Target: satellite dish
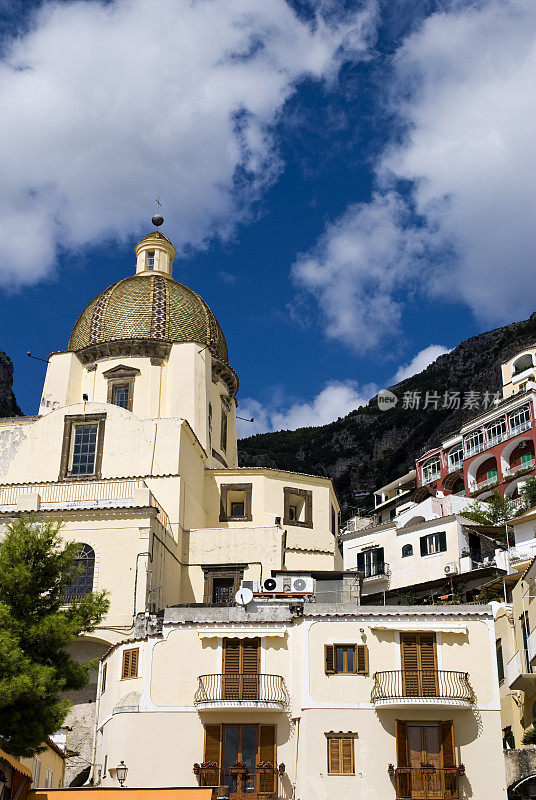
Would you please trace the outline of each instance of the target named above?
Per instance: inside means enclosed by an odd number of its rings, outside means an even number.
[[[277,584],[276,580],[272,578],[267,578],[264,582],[263,586],[266,591],[273,591],[277,588]]]
[[[238,605],[247,606],[253,599],[253,594],[252,590],[247,587],[242,587],[236,592],[235,599]]]

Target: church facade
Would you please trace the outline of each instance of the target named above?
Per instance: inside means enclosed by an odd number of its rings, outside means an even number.
[[[137,613],[156,613],[173,604],[231,603],[243,580],[259,585],[275,571],[333,570],[342,566],[336,539],[339,505],[330,479],[262,468],[237,467],[236,418],[238,379],[229,362],[227,346],[221,327],[203,299],[171,276],[176,249],[157,229],[137,243],[135,274],[110,286],[85,307],[75,324],[66,349],[50,355],[38,415],[0,420],[0,518],[4,523],[20,513],[33,512],[44,518],[62,521],[64,538],[82,543],[81,562],[85,571],[72,588],[73,596],[92,589],[109,591],[110,609],[98,631],[73,645],[73,656],[85,660],[102,656],[111,646],[132,635]],[[75,765],[67,767],[67,783],[91,765],[97,672],[88,687],[73,698],[70,746],[81,753]]]

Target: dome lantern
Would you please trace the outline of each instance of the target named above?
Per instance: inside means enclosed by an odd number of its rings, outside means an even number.
[[[159,273],[172,276],[172,269],[173,261],[176,255],[176,249],[166,236],[159,231],[155,230],[144,237],[136,246],[135,251],[137,260],[136,265],[136,274],[150,275],[155,273]]]

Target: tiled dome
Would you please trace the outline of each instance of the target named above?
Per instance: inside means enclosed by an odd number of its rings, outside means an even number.
[[[197,342],[208,346],[215,357],[228,364],[228,352],[225,339],[219,324],[211,310],[202,298],[189,288],[177,282],[170,276],[163,274],[137,274],[111,285],[88,304],[77,320],[70,337],[68,349],[76,352],[92,345],[123,340],[146,340],[166,342]]]

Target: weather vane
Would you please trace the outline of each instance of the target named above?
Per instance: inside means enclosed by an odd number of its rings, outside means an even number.
[[[156,201],[156,213],[152,218],[152,222],[155,226],[157,228],[163,224],[164,219],[160,212],[161,203],[159,198],[156,198],[155,203]]]

